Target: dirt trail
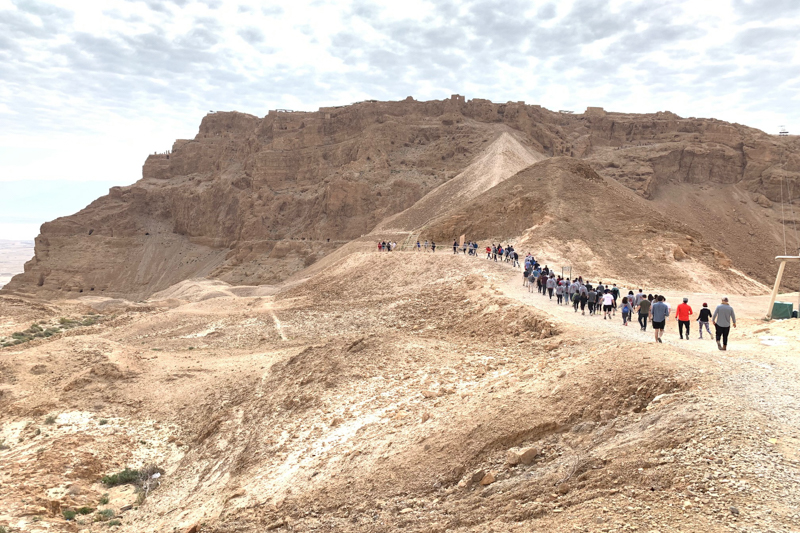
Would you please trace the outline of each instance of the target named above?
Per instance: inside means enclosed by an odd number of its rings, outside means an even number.
[[[800,414],[796,408],[800,381],[795,354],[800,321],[760,322],[761,300],[731,296],[741,316],[728,352],[719,352],[712,341],[678,341],[672,323],[663,346],[633,326],[580,315],[522,287],[518,268],[447,251],[436,253],[354,253],[309,279],[273,290],[197,284],[161,295],[166,300],[138,303],[94,326],[0,351],[0,439],[9,448],[0,452],[3,498],[0,525],[34,531],[32,518],[58,532],[96,528],[90,518],[66,523],[61,511],[97,505],[106,488],[96,481],[102,475],[151,462],[165,467],[164,484],[138,508],[135,499],[112,500],[114,510],[134,503],[122,516],[122,531],[165,531],[200,523],[202,533],[275,530],[288,531],[585,531],[788,531],[800,518]],[[72,316],[68,308],[21,308],[16,300],[0,299],[9,321],[29,324],[37,313]],[[63,470],[77,452],[86,467],[72,473]],[[692,301],[717,301],[704,295],[688,295]],[[673,304],[682,295],[667,293]]]

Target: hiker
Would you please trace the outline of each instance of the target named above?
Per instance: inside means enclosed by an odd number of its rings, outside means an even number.
[[[531,294],[534,286],[538,284],[537,283],[540,273],[537,266],[533,264],[533,268],[529,278],[529,284],[528,289]]]
[[[579,297],[579,301],[582,315],[585,315],[585,309],[587,305],[588,301],[588,291],[585,286],[582,286],[580,290]]]
[[[690,332],[690,316],[693,315],[693,310],[688,304],[688,298],[684,297],[683,299],[683,303],[677,306],[675,318],[678,322],[679,328],[679,333],[682,340],[683,338],[683,329],[686,328],[686,340],[689,340]]]
[[[428,249],[428,240],[425,240],[424,243],[424,247],[426,253]]]
[[[613,307],[614,315],[616,314],[617,304],[617,300],[620,296],[620,290],[617,286],[615,282],[611,289],[611,293],[613,297]]]
[[[644,294],[642,289],[640,288],[638,293],[635,295],[634,304],[633,302],[634,307],[638,307],[642,300],[646,298]]]
[[[457,254],[458,243],[454,239],[453,246],[453,253],[456,254]]]
[[[555,289],[557,301],[557,305],[561,305],[563,301],[564,289],[563,283],[558,283]]]
[[[487,259],[491,259],[492,248],[489,246],[487,246],[486,249],[487,255]]]
[[[421,251],[421,245],[420,241],[417,241],[416,246],[418,252]]]
[[[574,297],[578,291],[579,285],[576,278],[569,286],[568,289],[569,296],[569,300],[575,308],[576,313],[577,311],[577,301]]]
[[[381,252],[383,248],[383,244],[382,242],[378,242],[378,251]]]
[[[635,305],[638,313],[638,320],[642,331],[646,331],[647,323],[651,306],[650,302],[641,292],[634,297],[639,300],[638,305]]]
[[[666,303],[664,303],[664,296],[659,296],[654,304],[652,304],[650,308],[650,317],[652,321],[655,335],[656,342],[660,343],[664,342],[661,339],[664,333],[666,320],[670,313],[669,308]]]
[[[552,275],[548,278],[547,283],[547,290],[549,297],[550,300],[552,300],[555,288],[556,288],[556,281],[555,279]]]
[[[712,336],[709,326],[709,320],[711,319],[712,313],[708,307],[707,303],[702,303],[703,306],[700,312],[698,317],[699,339],[703,340],[703,327],[705,327],[710,339]]]
[[[580,292],[576,291],[572,293],[571,299],[573,307],[575,313],[577,313],[579,304],[580,302]]]
[[[612,319],[611,313],[613,308],[614,302],[614,298],[609,289],[606,289],[602,297],[602,301],[604,316],[603,315],[604,320],[608,319],[608,321]]]
[[[622,312],[623,326],[627,326],[628,324],[630,313],[630,309],[629,301],[627,296],[622,298]]]
[[[589,310],[589,315],[591,316],[595,314],[596,307],[598,295],[595,289],[588,285],[588,290],[587,299]]]
[[[719,350],[727,351],[727,343],[731,325],[736,329],[736,319],[734,310],[729,304],[728,298],[724,297],[720,305],[717,306],[712,317],[712,321],[715,326],[716,335],[716,339]],[[720,339],[723,342],[720,344]]]
[[[434,241],[431,241],[431,249],[432,253],[435,253],[435,250],[436,246]]]

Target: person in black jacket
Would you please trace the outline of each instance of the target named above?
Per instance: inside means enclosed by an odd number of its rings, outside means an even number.
[[[709,338],[713,338],[709,326],[709,321],[712,315],[711,311],[708,307],[707,303],[703,303],[703,306],[700,312],[697,320],[699,324],[699,330],[700,334],[699,339],[703,339],[703,326],[706,330],[708,332]]]

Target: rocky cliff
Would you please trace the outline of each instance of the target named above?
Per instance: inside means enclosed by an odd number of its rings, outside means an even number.
[[[772,202],[800,194],[800,141],[795,137],[779,138],[751,128],[710,119],[681,118],[670,112],[641,115],[610,113],[594,107],[581,114],[556,113],[523,102],[500,104],[456,96],[442,101],[365,102],[311,112],[274,111],[262,118],[236,112],[207,114],[194,139],[176,141],[170,153],[148,156],[141,181],[129,187],[118,187],[77,214],[44,224],[36,241],[35,256],[4,290],[34,292],[47,296],[66,296],[95,291],[109,296],[144,297],[188,277],[210,276],[236,284],[275,283],[311,264],[348,241],[370,232],[379,222],[405,210],[485,155],[485,148],[509,131],[535,160],[545,156],[567,156],[584,159],[603,177],[614,179],[649,200],[664,199],[680,184],[729,186],[769,209]],[[753,267],[764,279],[768,271]]]

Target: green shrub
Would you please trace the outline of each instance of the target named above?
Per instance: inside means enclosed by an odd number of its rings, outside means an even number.
[[[114,526],[119,526],[121,525],[121,521],[117,519],[116,519],[108,521],[108,525],[109,527]]]
[[[72,510],[63,510],[62,513],[65,519],[68,521],[74,520],[77,514],[76,511]]]
[[[84,506],[84,507],[79,508],[76,510],[78,514],[85,515],[92,514],[95,510],[96,509],[92,508]]]
[[[108,420],[106,419],[100,419],[99,421],[99,425],[104,425],[108,424]]]
[[[37,324],[35,323],[28,328],[28,331],[33,332],[31,333],[39,332],[43,331],[43,328]]]
[[[98,521],[107,521],[112,518],[113,518],[115,514],[113,510],[109,508],[98,511],[95,520]]]
[[[25,339],[29,337],[23,332],[15,332],[12,334],[12,338],[17,339]]]
[[[139,479],[139,471],[126,468],[125,469],[117,473],[105,476],[101,480],[102,483],[110,487],[134,482]]]
[[[105,505],[109,503],[109,495],[110,494],[106,493],[102,495],[99,501],[100,506],[101,505]]]
[[[93,325],[97,323],[97,321],[91,318],[86,318],[82,323],[83,326],[89,326]]]
[[[44,423],[47,425],[51,425],[55,423],[57,417],[52,415],[48,415],[45,419]]]
[[[8,533],[8,531],[4,526],[0,526],[0,533]]]

